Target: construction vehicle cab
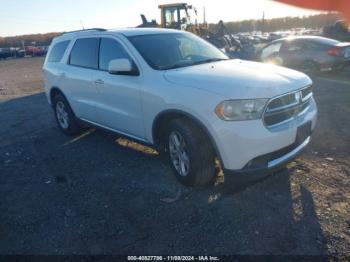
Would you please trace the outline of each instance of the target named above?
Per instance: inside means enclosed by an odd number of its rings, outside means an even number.
[[[187,28],[191,26],[192,22],[191,21],[191,17],[189,14],[189,10],[191,10],[192,6],[185,3],[175,3],[177,4],[172,4],[158,5],[161,10],[161,27],[165,28],[169,28],[181,30],[187,30]],[[194,11],[196,12],[195,8]]]
[[[150,22],[146,19],[145,15],[141,14],[142,24],[136,27],[143,28],[150,28],[157,27],[175,29],[190,32],[208,41],[217,47],[224,50],[230,56],[237,56],[238,52],[242,47],[239,41],[235,40],[221,20],[216,27],[210,30],[205,18],[205,8],[203,8],[203,23],[198,23],[197,19],[198,17],[196,8],[186,3],[175,3],[173,4],[166,4],[158,6],[161,11],[161,25],[157,24],[156,19]],[[191,16],[194,21],[191,20]]]

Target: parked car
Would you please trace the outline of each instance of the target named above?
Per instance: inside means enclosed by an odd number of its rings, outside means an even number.
[[[343,43],[332,39],[314,36],[300,36],[296,37],[290,37],[274,41],[263,48],[259,56],[259,60],[301,70],[305,72],[313,72],[339,69],[349,64],[350,60],[350,43]]]
[[[10,49],[8,48],[0,48],[0,60],[2,59],[6,59],[13,56],[12,55],[12,54]]]
[[[20,48],[15,48],[14,51],[14,57],[17,58],[21,58],[25,57],[25,50]]]
[[[268,41],[268,36],[260,35],[256,36],[258,39],[259,37],[260,43],[267,43]]]
[[[274,33],[270,33],[267,39],[268,42],[271,42],[282,38],[285,37],[285,34],[284,34],[280,32],[272,32]]]
[[[26,46],[25,49],[25,54],[28,56],[33,56],[31,57],[40,56],[44,56],[46,54],[45,50],[42,49],[44,48],[32,46]]]
[[[54,39],[43,67],[46,92],[49,103],[52,105],[58,125],[63,132],[70,135],[79,133],[80,121],[121,134],[141,142],[154,146],[161,156],[166,156],[174,173],[180,182],[189,186],[203,186],[210,182],[215,174],[216,158],[220,161],[222,167],[227,174],[258,172],[264,174],[280,168],[301,152],[309,143],[316,123],[317,109],[312,90],[312,81],[303,73],[277,66],[229,58],[217,48],[204,40],[188,32],[165,29],[145,29],[139,28],[113,31],[99,29],[68,33]]]
[[[19,48],[12,47],[8,48],[0,48],[0,59],[15,58],[19,58],[24,57],[25,54],[24,50],[23,50]]]
[[[42,51],[42,55],[45,56],[47,55],[48,50],[48,46],[42,46],[40,47]]]

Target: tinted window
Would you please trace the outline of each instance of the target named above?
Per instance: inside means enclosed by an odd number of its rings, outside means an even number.
[[[339,41],[323,37],[313,37],[315,38],[310,38],[310,40],[311,42],[320,44],[325,45],[331,46],[339,44]]]
[[[283,51],[289,53],[293,53],[304,50],[306,49],[306,45],[304,43],[297,41],[292,41],[290,42],[286,41],[283,47]]]
[[[122,58],[129,58],[130,60],[129,56],[122,46],[116,41],[112,39],[106,38],[102,38],[101,40],[100,49],[100,53],[99,68],[102,70],[108,70],[109,64],[111,60]]]
[[[69,43],[69,41],[64,41],[62,42],[56,43],[53,47],[48,58],[48,62],[60,62],[66,50]]]
[[[70,55],[70,64],[72,65],[84,67],[88,68],[97,69],[98,67],[98,54],[99,42],[99,38],[85,38],[83,39],[78,39],[75,43]]]

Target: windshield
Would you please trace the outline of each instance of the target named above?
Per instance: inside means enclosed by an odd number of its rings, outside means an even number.
[[[129,37],[128,38],[146,61],[151,67],[157,70],[165,70],[183,67],[200,64],[229,59],[227,56],[214,46],[202,39],[193,35],[185,33],[169,33],[165,34],[145,35]]]

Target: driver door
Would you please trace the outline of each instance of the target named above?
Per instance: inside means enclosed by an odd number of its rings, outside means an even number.
[[[308,55],[306,52],[307,51],[307,47],[305,43],[301,41],[295,40],[294,41],[286,42],[281,49],[281,56],[284,62],[283,65],[289,67],[293,68],[297,68],[301,63],[307,59]]]
[[[124,134],[141,139],[145,138],[141,100],[140,88],[142,83],[142,79],[140,75],[122,75],[110,74],[108,71],[109,63],[111,60],[123,58],[133,60],[121,43],[117,39],[110,37],[103,37],[100,42],[99,63],[99,71],[95,76],[94,83],[98,92],[98,97],[100,108],[100,116],[99,123],[105,127],[110,128]]]

